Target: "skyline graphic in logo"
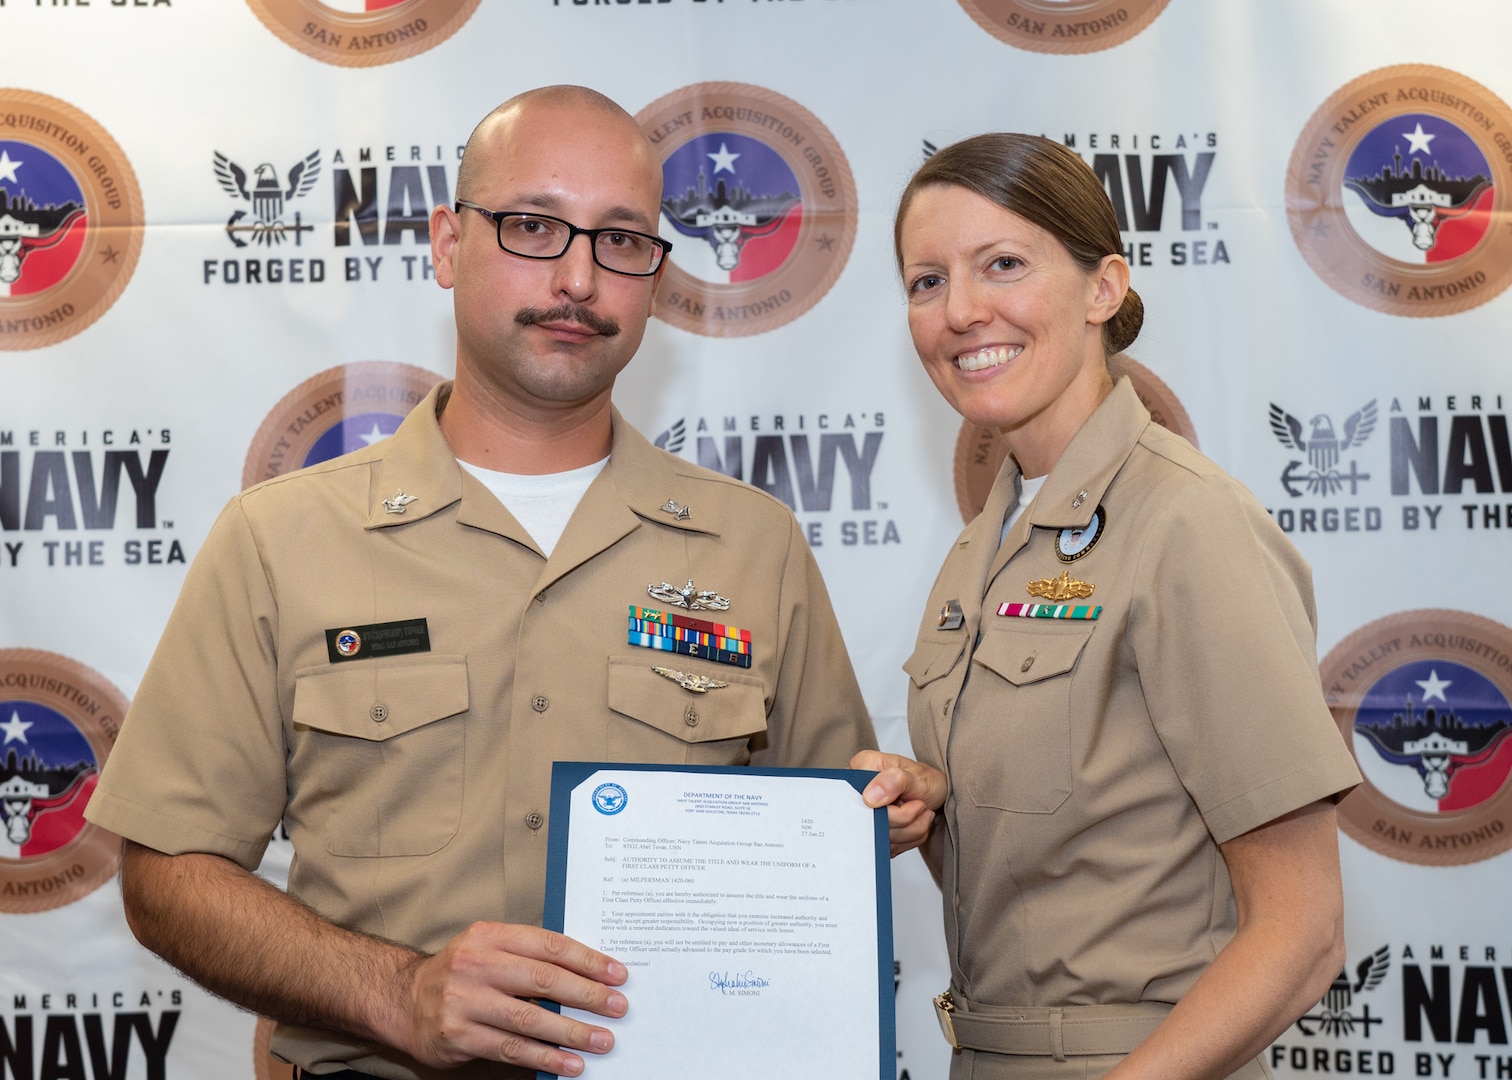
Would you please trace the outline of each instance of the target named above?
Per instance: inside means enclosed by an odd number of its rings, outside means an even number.
[[[1495,193],[1489,162],[1471,137],[1455,123],[1426,113],[1403,113],[1375,126],[1356,146],[1344,167],[1344,205],[1347,219],[1360,238],[1383,255],[1405,262],[1425,265],[1457,258],[1472,250],[1489,229]]]
[[[76,179],[63,162],[35,144],[14,140],[0,140],[0,297],[32,295],[60,283],[79,260],[88,220],[85,196]]]
[[[248,210],[235,210],[225,225],[227,236],[236,247],[246,247],[249,243],[266,246],[280,244],[292,233],[296,246],[300,245],[303,233],[312,232],[315,227],[302,224],[300,212],[295,211],[293,225],[284,223],[283,216],[285,203],[310,193],[320,175],[320,153],[317,149],[292,166],[287,174],[287,190],[280,180],[278,172],[272,164],[265,162],[256,166],[249,185],[248,171],[219,151],[214,152],[213,167],[217,181],[231,198],[250,203],[253,220],[247,222]]]
[[[90,117],[62,100],[26,90],[0,87],[0,118],[6,131],[19,133],[0,140],[0,350],[22,350],[50,346],[80,333],[108,311],[132,278],[143,242],[145,216],[140,191],[131,164],[109,133]]]
[[[1298,135],[1285,173],[1286,213],[1295,245],[1313,270],[1330,288],[1363,307],[1391,315],[1423,318],[1450,315],[1485,304],[1512,283],[1512,230],[1492,227],[1498,193],[1512,190],[1512,163],[1504,149],[1512,145],[1512,110],[1487,88],[1454,71],[1421,63],[1380,68],[1346,83],[1319,106]]]
[[[1362,771],[1376,788],[1399,805],[1425,813],[1441,813],[1471,808],[1492,797],[1505,785],[1512,763],[1512,711],[1506,697],[1494,683],[1465,665],[1445,660],[1420,660],[1392,669],[1368,688],[1353,721],[1354,751]]]
[[[691,140],[674,152],[663,164],[664,192],[662,220],[670,230],[700,242],[677,248],[678,265],[703,281],[725,284],[752,281],[778,269],[794,250],[802,223],[802,199],[797,178],[782,157],[758,139],[726,131],[709,131]]]
[[[765,333],[799,318],[823,299],[846,265],[856,234],[858,199],[850,167],[838,143],[818,118],[797,102],[761,86],[731,82],[708,82],[680,88],[652,102],[636,115],[663,166],[664,188],[660,230],[678,240],[657,290],[655,316],[687,332],[718,338]]]
[[[73,903],[111,879],[120,864],[121,838],[85,819],[84,814],[128,705],[123,695],[99,674],[68,657],[35,649],[0,649],[0,912],[23,913],[51,910]]]
[[[57,850],[72,842],[87,825],[82,814],[96,785],[100,766],[87,740],[65,716],[44,705],[26,700],[0,700],[0,790],[0,814],[4,827],[0,839],[0,858],[20,859],[38,857]]]
[[[1489,859],[1512,848],[1512,684],[1496,659],[1512,652],[1512,629],[1468,612],[1426,608],[1389,615],[1359,628],[1333,647],[1320,665],[1321,680],[1334,718],[1365,780],[1338,807],[1340,830],[1368,849],[1402,861],[1426,866],[1462,865]]]

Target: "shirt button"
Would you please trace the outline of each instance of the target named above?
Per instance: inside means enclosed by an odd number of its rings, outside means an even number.
[[[537,604],[544,604],[546,597],[546,591],[543,591],[535,595],[534,599]]]
[[[380,723],[384,722],[388,717],[388,709],[384,706],[380,704],[372,706],[369,713],[371,720]]]
[[[1021,672],[1027,673],[1033,665],[1035,657],[1031,655],[1025,659],[1021,665]]]
[[[527,814],[524,820],[528,827],[533,830],[540,829],[544,821],[543,816],[536,812],[532,812]]]
[[[696,727],[699,722],[699,713],[690,705],[685,712],[685,722],[688,727]]]
[[[543,695],[537,695],[531,700],[531,705],[534,710],[539,713],[544,713],[549,706],[549,699]]]

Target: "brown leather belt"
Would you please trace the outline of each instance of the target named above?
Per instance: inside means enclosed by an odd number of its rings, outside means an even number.
[[[1072,1006],[1050,1008],[985,1007],[975,1006],[946,991],[933,1000],[944,1038],[953,1047],[1010,1055],[1051,1057],[1060,1062],[1069,1056],[1126,1054],[1157,1028],[1171,1009],[1171,1004],[1152,1002],[1118,1005]]]

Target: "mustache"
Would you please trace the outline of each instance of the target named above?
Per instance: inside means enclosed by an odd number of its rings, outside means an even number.
[[[600,315],[583,305],[564,303],[548,309],[530,308],[520,310],[515,317],[517,324],[525,326],[558,322],[573,322],[586,327],[598,335],[609,337],[617,336],[622,331],[619,323],[613,319]]]

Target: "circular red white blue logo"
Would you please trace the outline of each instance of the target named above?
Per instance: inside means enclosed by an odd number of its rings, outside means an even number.
[[[1426,865],[1464,864],[1498,855],[1512,847],[1512,681],[1505,658],[1512,655],[1512,629],[1463,611],[1419,610],[1388,616],[1355,632],[1330,651],[1321,666],[1324,685],[1337,722],[1351,746],[1365,782],[1340,805],[1340,828],[1366,846],[1390,857]]]
[[[109,309],[132,277],[142,245],[144,213],[137,181],[125,155],[107,132],[88,116],[59,99],[22,90],[0,89],[0,349],[27,349],[53,344],[81,332]]]
[[[794,101],[762,87],[736,83],[702,83],[672,92],[643,109],[636,117],[662,157],[664,184],[660,229],[678,242],[657,291],[656,316],[687,331],[712,336],[740,336],[765,332],[794,320],[820,301],[844,268],[855,237],[857,197],[849,165],[836,140],[814,115]]]
[[[444,376],[402,363],[374,361],[343,365],[322,371],[290,391],[266,417],[252,441],[244,464],[243,487],[355,451],[392,435],[407,414]]]
[[[338,633],[335,640],[335,646],[338,652],[345,656],[355,655],[361,649],[362,641],[361,636],[354,630],[343,630]]]
[[[1054,54],[1077,54],[1103,50],[1122,43],[1143,31],[1168,4],[1170,0],[959,0],[962,7],[971,18],[999,40],[1022,49]]]
[[[399,61],[430,50],[456,33],[478,6],[481,0],[247,0],[251,9],[270,31],[295,49],[319,61],[342,67],[367,67]]]
[[[1452,314],[1488,302],[1512,283],[1512,230],[1494,226],[1512,184],[1512,167],[1505,148],[1512,146],[1512,110],[1486,88],[1456,72],[1424,65],[1404,65],[1376,70],[1343,86],[1313,114],[1293,150],[1287,177],[1287,211],[1294,240],[1311,267],[1337,292],[1366,307],[1389,314],[1420,316]]]
[[[127,700],[103,677],[71,659],[41,650],[0,649],[0,912],[35,912],[64,906],[95,890],[115,873],[119,862],[120,838],[86,821],[83,815],[126,710]]]

